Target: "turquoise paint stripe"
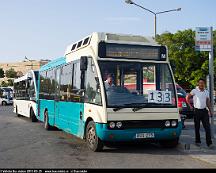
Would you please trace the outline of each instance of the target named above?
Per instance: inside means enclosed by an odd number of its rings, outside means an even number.
[[[66,57],[62,57],[58,58],[54,60],[53,60],[45,65],[41,67],[39,71],[43,71],[48,70],[51,68],[56,67],[63,64],[66,64]]]
[[[53,100],[48,100],[40,99],[40,121],[44,122],[44,115],[45,109],[48,109],[49,123],[50,125],[54,126],[54,122],[55,110],[55,105]]]
[[[175,139],[179,137],[180,137],[182,128],[182,123],[179,123],[178,128],[162,129],[158,128],[144,129],[146,128],[141,129],[137,129],[119,130],[110,130],[107,128],[107,124],[102,124],[96,123],[96,131],[99,138],[103,141],[117,142],[132,141],[136,140],[136,134],[139,133],[154,133],[155,135],[154,141],[155,140],[168,140]],[[172,135],[175,134],[177,135]]]
[[[61,129],[71,134],[78,136],[83,136],[84,129],[84,125],[83,120],[80,119],[80,112],[84,113],[84,108],[83,103],[69,102],[58,102],[57,105],[58,116],[56,116],[56,120],[55,124]]]
[[[44,113],[46,108],[48,111],[49,120],[49,124],[52,126],[55,126],[64,131],[71,134],[81,138],[83,138],[84,134],[84,129],[85,125],[84,121],[80,119],[80,112],[84,113],[84,103],[69,102],[65,102],[61,101],[56,102],[53,100],[47,100],[41,99],[40,102],[40,118],[39,116],[40,121],[44,122]]]

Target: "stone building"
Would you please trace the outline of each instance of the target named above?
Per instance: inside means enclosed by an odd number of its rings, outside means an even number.
[[[23,73],[24,74],[30,70],[37,70],[42,66],[48,63],[50,61],[48,60],[32,60],[30,61],[17,62],[11,63],[0,63],[0,68],[3,68],[4,71],[6,71],[10,69],[11,68],[13,68],[18,74],[20,77]]]
[[[30,70],[37,70],[42,66],[48,63],[50,61],[48,60],[33,60],[29,61],[16,62],[10,63],[0,63],[0,69],[1,67],[4,71],[5,72],[10,69],[13,68],[17,73],[17,74],[19,77],[24,75]],[[6,77],[0,79],[0,85],[2,81],[6,81],[5,82],[9,79]]]

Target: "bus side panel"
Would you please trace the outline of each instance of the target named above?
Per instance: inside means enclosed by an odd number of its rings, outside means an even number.
[[[49,124],[52,126],[54,126],[54,119],[55,113],[54,109],[55,111],[54,107],[55,109],[54,105],[54,101],[52,100],[47,100],[41,99],[40,102],[40,121],[44,122],[44,114],[45,110],[48,110]]]
[[[16,107],[19,115],[20,114],[21,115],[29,118],[30,116],[30,111],[29,104],[30,104],[32,103],[28,100],[14,100],[14,111],[16,114]]]
[[[83,136],[84,128],[83,121],[81,118],[80,113],[81,111],[83,115],[84,109],[84,105],[83,103],[67,102],[58,102],[57,111],[58,109],[58,116],[56,113],[56,125],[61,129],[67,132],[80,137]]]

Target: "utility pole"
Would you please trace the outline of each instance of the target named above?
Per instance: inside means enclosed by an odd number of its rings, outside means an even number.
[[[211,51],[209,53],[209,86],[210,92],[211,108],[213,110],[211,110],[213,114],[211,120],[211,126],[212,138],[214,138],[214,56],[213,41],[213,28],[212,26],[210,30],[211,32]]]

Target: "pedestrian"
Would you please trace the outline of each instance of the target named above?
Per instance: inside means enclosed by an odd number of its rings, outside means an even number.
[[[198,86],[194,89],[191,92],[186,98],[187,102],[191,109],[193,109],[193,108],[190,102],[190,98],[193,97],[194,115],[195,134],[195,142],[197,146],[201,146],[200,131],[200,122],[202,122],[202,124],[205,130],[206,136],[206,140],[207,146],[211,149],[215,148],[214,147],[211,137],[211,130],[210,126],[209,117],[212,117],[213,113],[211,107],[210,101],[209,92],[205,87],[206,85],[206,81],[203,79],[199,79],[198,84]]]

